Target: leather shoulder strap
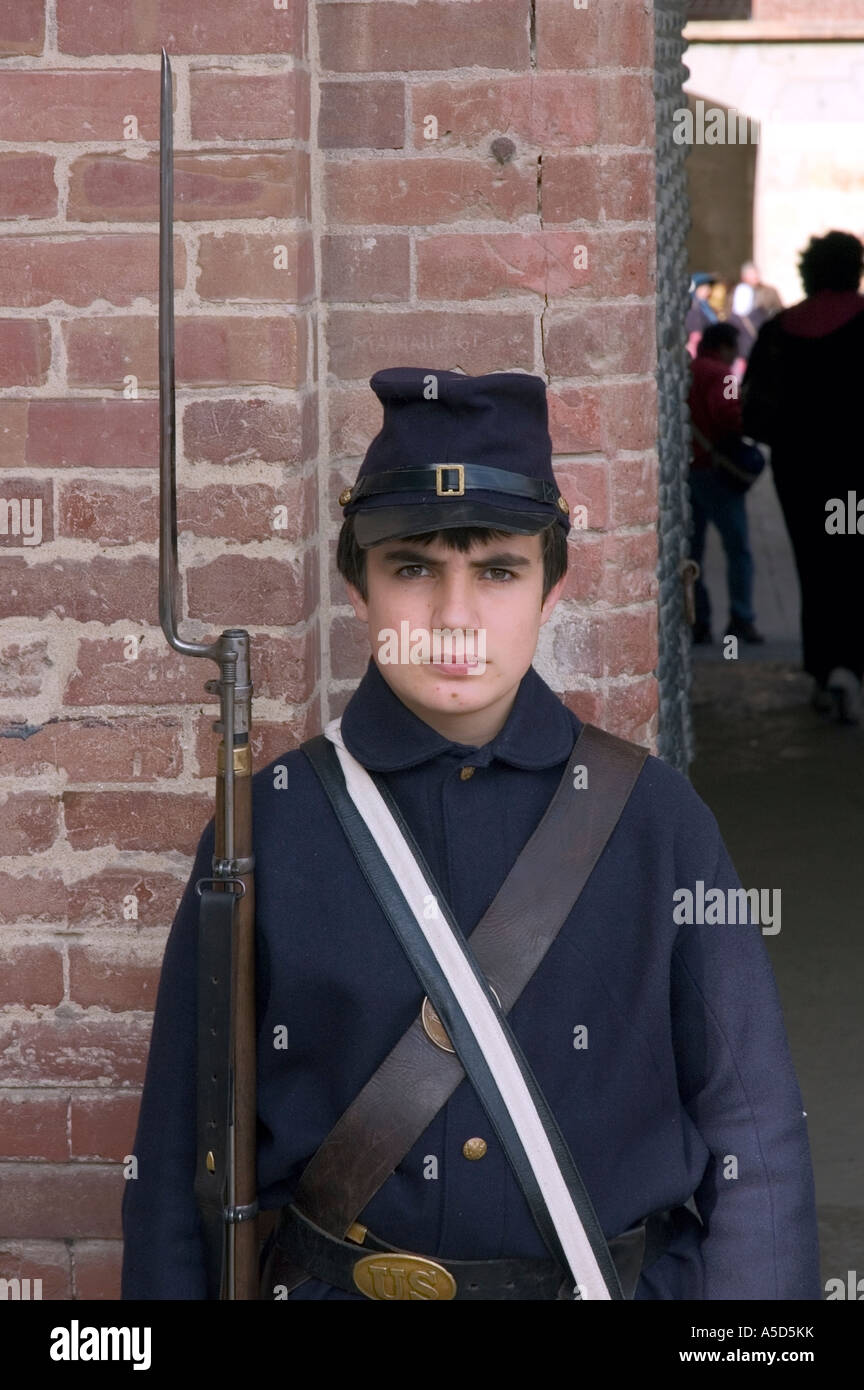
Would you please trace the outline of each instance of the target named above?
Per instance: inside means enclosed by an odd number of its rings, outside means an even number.
[[[646,749],[584,723],[551,803],[483,918],[469,938],[473,956],[500,998],[503,1012],[508,1013],[538,967],[577,900],[617,824],[648,754]],[[418,1016],[329,1133],[301,1175],[294,1197],[295,1204],[319,1226],[341,1238],[466,1076],[458,1057],[437,1048],[429,1039]],[[323,735],[302,746],[311,762],[326,740]],[[587,772],[579,791],[574,788],[573,755]],[[287,1287],[294,1288],[307,1276],[299,1269]]]

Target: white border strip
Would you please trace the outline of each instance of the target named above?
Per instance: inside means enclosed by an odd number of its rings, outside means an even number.
[[[424,900],[431,896],[430,888],[393,817],[368,772],[344,747],[338,718],[327,724],[324,734],[336,747],[350,796],[380,848],[386,846],[389,865],[480,1046],[528,1158],[573,1275],[584,1300],[610,1300],[610,1293],[556,1160],[547,1135],[520,1068],[496,1016],[445,919],[438,912],[430,921],[424,914]]]

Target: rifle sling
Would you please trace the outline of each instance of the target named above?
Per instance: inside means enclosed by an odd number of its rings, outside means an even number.
[[[488,982],[500,998],[502,1013],[508,1014],[543,959],[569,915],[615,827],[647,757],[647,750],[584,723],[553,798],[483,918],[469,937],[470,948]],[[430,1041],[418,1016],[329,1133],[304,1169],[294,1194],[294,1204],[323,1230],[342,1237],[466,1076],[457,1055],[442,1051]],[[303,1270],[280,1263],[278,1282],[289,1292],[310,1277]],[[584,790],[574,795],[571,761],[574,752],[588,772]],[[302,746],[314,768],[328,740],[322,735]],[[262,1277],[262,1298],[273,1298],[267,1291],[268,1273]]]

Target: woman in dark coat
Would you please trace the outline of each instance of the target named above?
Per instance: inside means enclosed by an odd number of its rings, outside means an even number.
[[[860,722],[864,643],[861,601],[864,590],[864,507],[857,513],[855,490],[860,487],[864,504],[864,465],[862,461],[862,380],[864,376],[864,296],[858,292],[864,260],[864,247],[857,237],[833,230],[821,238],[813,237],[798,262],[806,298],[762,325],[741,388],[744,432],[770,444],[775,483],[795,556],[801,591],[801,620],[804,669],[814,678],[812,704],[844,722]]]

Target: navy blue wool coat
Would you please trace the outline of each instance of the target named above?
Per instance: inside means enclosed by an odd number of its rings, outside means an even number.
[[[740,887],[713,816],[683,775],[649,756],[618,825],[564,927],[508,1017],[569,1145],[608,1239],[656,1211],[694,1200],[700,1214],[642,1274],[638,1299],[820,1299],[814,1191],[804,1108],[790,1057],[770,961],[758,925],[675,925],[673,893],[682,888]],[[286,1203],[307,1160],[417,1015],[424,993],[363,876],[305,755],[294,749],[253,777],[257,912],[259,1195],[263,1209]],[[342,718],[348,751],[386,781],[466,935],[484,914],[552,797],[581,724],[531,667],[523,679],[509,718],[495,739],[480,748],[450,742],[406,709],[372,661]],[[123,1298],[203,1299],[206,1280],[194,1197],[197,879],[210,873],[213,821],[205,830],[166,948],[135,1147],[139,1176],[125,1187]],[[399,1247],[452,1259],[549,1256],[498,1141],[469,1082],[465,1080],[359,1217],[375,1234]],[[299,1300],[360,1298],[311,1279],[290,1296]],[[486,1156],[468,1161],[462,1145],[473,1136],[486,1139]],[[277,766],[287,769],[287,789],[275,786]],[[287,1048],[273,1045],[287,1028]]]

